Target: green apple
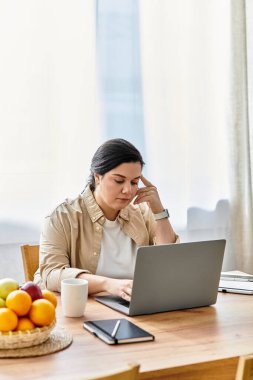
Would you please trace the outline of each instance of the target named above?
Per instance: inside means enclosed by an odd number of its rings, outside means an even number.
[[[5,307],[6,303],[5,305],[5,300],[2,298],[0,298],[0,308]]]
[[[19,284],[16,280],[9,278],[2,278],[4,279],[0,279],[0,298],[4,299],[5,300],[9,293],[15,290],[19,289]]]

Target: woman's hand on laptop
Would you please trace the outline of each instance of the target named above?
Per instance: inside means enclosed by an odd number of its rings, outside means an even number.
[[[133,284],[133,280],[127,279],[116,279],[95,275],[87,273],[80,273],[76,278],[82,278],[86,279],[89,283],[89,287],[88,288],[89,294],[96,294],[102,292],[106,292],[111,294],[122,298],[127,301],[130,301],[131,297]]]
[[[108,278],[107,281],[106,289],[110,294],[118,296],[122,298],[127,301],[130,301],[132,292],[133,280],[121,279],[114,279]]]
[[[134,204],[138,204],[143,202],[147,202],[151,210],[154,214],[162,212],[164,209],[159,196],[157,188],[142,175],[140,178],[144,185],[145,186],[138,189],[136,198],[134,202]]]

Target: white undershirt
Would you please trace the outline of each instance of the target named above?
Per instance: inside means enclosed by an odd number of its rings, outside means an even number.
[[[101,251],[99,259],[97,268],[96,275],[99,275],[112,278],[131,279],[133,278],[134,269],[136,257],[137,247],[135,242],[128,236],[124,234],[117,219],[115,221],[111,221],[106,219],[103,228],[103,234],[101,244]]]

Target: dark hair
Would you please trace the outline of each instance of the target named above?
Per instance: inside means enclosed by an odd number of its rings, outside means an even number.
[[[90,169],[90,174],[87,183],[90,187],[93,192],[95,189],[95,181],[94,174],[98,174],[103,175],[114,168],[123,163],[136,162],[140,162],[142,168],[145,164],[141,155],[139,151],[129,142],[123,139],[119,138],[115,138],[107,141],[100,146],[95,153],[92,159]]]

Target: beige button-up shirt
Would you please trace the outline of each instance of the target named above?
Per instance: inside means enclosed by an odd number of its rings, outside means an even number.
[[[97,267],[100,253],[103,230],[103,225],[105,221],[105,216],[95,200],[92,192],[88,186],[82,195],[73,200],[67,200],[56,208],[51,215],[46,217],[40,241],[40,266],[38,270],[35,274],[34,281],[42,286],[54,291],[60,291],[61,279],[77,277],[82,272],[95,274]],[[124,233],[134,240],[137,246],[150,245],[154,244],[155,225],[155,221],[152,213],[146,204],[143,203],[138,205],[129,204],[126,208],[122,209],[118,215],[118,219]]]

